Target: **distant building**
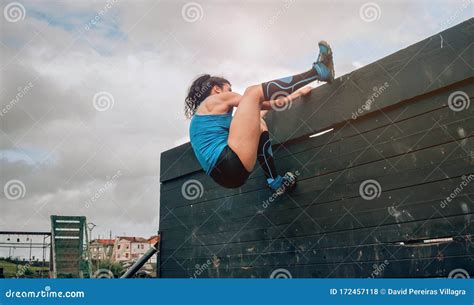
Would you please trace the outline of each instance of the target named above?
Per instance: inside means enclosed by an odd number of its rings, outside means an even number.
[[[160,240],[160,236],[158,235],[154,235],[147,239],[147,240],[151,245],[153,245]]]
[[[154,235],[147,239],[148,244],[149,242],[150,247],[157,243],[160,239],[160,236],[158,235]],[[157,255],[154,255],[150,258],[149,263],[156,264],[157,262]]]
[[[114,239],[96,239],[91,241],[90,246],[91,258],[95,260],[103,260],[112,259],[112,255],[115,241]]]
[[[120,236],[115,239],[112,256],[113,261],[120,262],[135,261],[145,253],[151,246],[147,239],[140,237],[134,237]]]
[[[155,244],[160,240],[160,236],[154,235],[147,239],[140,237],[118,236],[115,240],[113,246],[112,257],[112,261],[119,262],[126,270],[137,260],[142,256]],[[144,273],[148,276],[156,276],[156,270],[157,256],[154,254],[140,270],[137,274],[142,273],[142,277]]]

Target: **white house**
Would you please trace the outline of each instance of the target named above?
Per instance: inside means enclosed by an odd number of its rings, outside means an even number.
[[[132,261],[136,260],[144,254],[150,247],[150,243],[144,238],[140,237],[136,237],[118,236],[115,241],[113,251],[113,260],[117,262],[121,262]]]
[[[112,257],[113,249],[115,241],[116,240],[110,239],[96,239],[91,241],[90,246],[91,258],[95,260],[102,260],[111,259]]]

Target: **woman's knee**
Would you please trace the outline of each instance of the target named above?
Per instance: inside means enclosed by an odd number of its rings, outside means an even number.
[[[254,85],[247,87],[244,93],[244,95],[251,96],[257,98],[261,102],[263,102],[263,90],[261,85]]]

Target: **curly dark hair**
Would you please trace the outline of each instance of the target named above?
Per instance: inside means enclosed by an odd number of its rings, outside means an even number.
[[[197,109],[202,102],[209,96],[212,89],[215,85],[221,88],[226,84],[230,84],[230,82],[224,78],[220,77],[212,76],[208,74],[204,74],[195,79],[189,88],[187,97],[185,99],[185,117],[189,119],[194,115]]]

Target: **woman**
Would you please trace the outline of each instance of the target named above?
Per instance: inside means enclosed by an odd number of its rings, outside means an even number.
[[[242,186],[249,176],[255,165],[257,158],[267,178],[267,185],[279,195],[289,192],[296,186],[296,176],[288,171],[283,177],[278,174],[275,167],[268,130],[262,116],[269,110],[281,107],[281,103],[287,103],[300,96],[307,94],[313,88],[307,87],[302,87],[316,80],[330,82],[334,79],[334,71],[331,47],[322,40],[319,44],[319,55],[311,69],[303,73],[279,79],[248,87],[243,95],[232,92],[230,82],[224,78],[207,75],[202,75],[193,82],[189,90],[185,105],[185,113],[187,118],[191,118],[190,131],[191,144],[198,160],[206,173],[217,183],[224,187],[235,188]],[[234,106],[237,107],[234,117],[232,114]]]

